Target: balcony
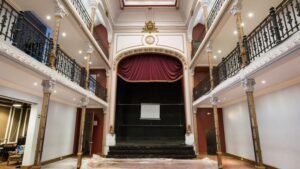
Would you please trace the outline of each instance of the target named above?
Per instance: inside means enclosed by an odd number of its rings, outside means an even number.
[[[236,44],[238,45],[225,57],[222,60],[213,70],[213,84],[214,84],[212,89],[216,87],[221,83],[225,81],[229,78],[234,76],[238,73],[243,69],[255,61],[259,58],[265,53],[282,43],[294,34],[299,31],[300,27],[300,13],[299,2],[296,0],[285,0],[275,8],[270,8],[270,13],[248,36],[244,36],[243,40],[243,44],[241,44],[244,48],[247,59],[246,65],[242,66],[242,61],[241,57],[240,44]],[[210,79],[207,77],[196,86],[193,91],[194,100],[196,100],[202,96],[208,93],[211,89],[209,85]]]
[[[0,38],[5,41],[6,41],[46,66],[49,66],[49,56],[51,51],[53,47],[52,39],[50,35],[44,33],[38,28],[28,19],[24,16],[24,12],[20,12],[16,10],[9,4],[5,0],[1,0],[0,17],[2,18],[0,22]],[[82,67],[71,57],[58,45],[56,49],[56,53],[55,70],[68,79],[73,82],[77,84],[83,88],[85,88],[86,71],[84,67]],[[106,89],[96,82],[95,83],[91,77],[89,79],[89,84],[92,85],[93,90],[89,90],[103,100],[106,100]],[[87,87],[91,89],[91,86]]]

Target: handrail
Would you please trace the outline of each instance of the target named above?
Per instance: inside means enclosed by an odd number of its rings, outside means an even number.
[[[90,30],[92,24],[91,21],[92,23],[92,21],[86,9],[82,3],[82,1],[80,0],[71,0],[72,3],[74,7],[77,11],[80,16],[86,25]]]
[[[207,23],[207,28],[208,30],[211,26],[217,15],[225,1],[226,0],[216,0],[208,16]]]
[[[207,75],[203,80],[199,82],[199,83],[193,90],[193,99],[196,100],[196,99],[210,91],[211,87],[210,79],[210,75]]]
[[[107,99],[107,92],[106,88],[101,85],[91,74],[89,77],[89,90],[97,96],[102,99],[106,101]]]
[[[242,45],[245,49],[247,58],[247,64],[251,64],[256,58],[261,57],[263,53],[267,52],[282,42],[287,39],[300,29],[300,3],[296,0],[283,0],[282,4],[281,2],[275,9],[274,7],[270,8],[270,14],[251,32],[248,36],[244,36]],[[217,67],[213,69],[213,74],[214,88],[220,83],[231,77],[235,75],[242,69],[240,47],[238,43],[237,47],[224,58],[223,58],[221,63],[219,63]],[[208,82],[208,78],[206,81],[202,81],[195,89],[202,85],[203,86]],[[194,95],[194,99],[201,97],[205,92],[201,95]]]

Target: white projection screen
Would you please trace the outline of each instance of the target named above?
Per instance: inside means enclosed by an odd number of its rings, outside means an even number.
[[[150,103],[141,103],[141,114],[140,119],[143,120],[160,120],[160,104]]]

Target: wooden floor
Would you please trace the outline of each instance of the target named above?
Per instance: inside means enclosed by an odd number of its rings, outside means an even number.
[[[216,165],[215,156],[209,156],[208,159],[183,160],[161,159],[108,159],[104,158],[99,160],[95,163],[91,164],[91,159],[84,159],[83,165],[82,169],[141,169],[139,168],[148,169],[154,169],[152,168],[159,169],[215,169]],[[224,169],[253,169],[255,167],[245,161],[238,160],[224,155],[223,159],[223,163]],[[69,158],[64,160],[41,167],[47,169],[74,169],[76,165],[76,158]],[[6,163],[0,163],[0,169],[15,169],[15,165],[6,166]]]

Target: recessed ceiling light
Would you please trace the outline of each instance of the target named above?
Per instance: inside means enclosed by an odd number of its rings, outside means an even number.
[[[221,52],[222,54],[222,50],[218,50],[219,55]]]
[[[234,31],[233,34],[236,35],[239,33],[236,31]]]
[[[84,56],[84,59],[87,60],[87,56]]]
[[[57,93],[57,91],[55,90],[52,92]]]
[[[89,64],[91,65],[92,63],[90,60]]]
[[[215,59],[217,59],[217,56],[215,55],[212,57]]]
[[[20,103],[15,103],[11,106],[19,108],[20,107],[22,107],[22,104]]]
[[[242,21],[241,26],[242,27],[246,26],[245,25]]]
[[[47,15],[46,18],[47,20],[51,20],[51,16],[49,15]]]
[[[82,54],[82,50],[79,50],[78,53],[81,54]]]
[[[253,13],[251,12],[249,12],[248,15],[249,18],[252,18],[253,17]]]
[[[39,84],[36,82],[34,82],[33,85],[36,86]]]
[[[262,84],[266,84],[266,81],[264,80],[261,81]]]
[[[67,34],[64,32],[62,34],[63,37],[66,37]]]

